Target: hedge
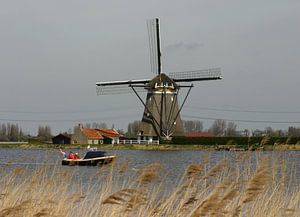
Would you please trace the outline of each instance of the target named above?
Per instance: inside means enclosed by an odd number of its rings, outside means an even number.
[[[207,145],[211,146],[218,145],[229,145],[229,144],[237,146],[253,145],[257,145],[261,144],[261,143],[264,138],[263,144],[266,145],[274,145],[275,143],[280,144],[296,144],[299,140],[300,142],[300,137],[186,137],[182,136],[180,137],[174,137],[172,138],[172,142],[173,144],[184,145]]]

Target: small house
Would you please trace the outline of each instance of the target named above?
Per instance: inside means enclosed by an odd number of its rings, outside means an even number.
[[[123,136],[115,129],[96,129],[84,128],[82,124],[79,124],[79,127],[75,128],[74,133],[72,137],[72,144],[119,144],[120,137]]]
[[[79,124],[79,127],[75,128],[74,133],[72,137],[72,144],[103,144],[103,137],[99,131],[95,129],[84,128],[82,124]]]
[[[71,144],[71,139],[72,135],[70,134],[65,133],[61,133],[56,136],[52,137],[52,143],[55,144]]]
[[[119,134],[119,132],[115,129],[97,129],[98,133],[99,131],[102,136],[103,136],[104,140],[104,144],[119,144],[120,140],[120,137],[123,135]]]

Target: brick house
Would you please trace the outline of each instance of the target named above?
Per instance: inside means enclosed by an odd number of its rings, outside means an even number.
[[[109,144],[119,144],[119,139],[122,135],[117,132],[117,130],[113,129],[94,129],[84,128],[82,124],[79,124],[79,126],[75,128],[71,143],[74,144],[104,144],[102,143]]]
[[[115,129],[96,129],[104,138],[104,143],[107,144],[119,144],[120,140],[120,137],[122,137],[121,133],[120,135],[119,132]]]
[[[100,133],[96,130],[94,129],[84,128],[82,124],[78,124],[80,125],[74,129],[74,133],[71,140],[72,140],[71,143],[74,144],[103,144],[103,139],[104,139]]]

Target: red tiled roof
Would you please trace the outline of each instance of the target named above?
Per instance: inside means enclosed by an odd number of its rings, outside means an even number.
[[[97,129],[97,130],[101,135],[106,137],[113,138],[120,137],[121,135],[114,129]]]
[[[185,136],[190,137],[214,137],[215,135],[213,133],[209,132],[187,132],[186,131]]]
[[[83,133],[84,133],[87,138],[102,139],[104,138],[102,136],[97,130],[93,129],[83,128],[81,129]]]

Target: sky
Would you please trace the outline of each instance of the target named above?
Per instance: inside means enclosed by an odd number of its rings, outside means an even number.
[[[162,61],[163,73],[221,67],[223,79],[219,81],[196,82],[181,114],[182,119],[193,119],[202,120],[205,128],[209,128],[215,118],[235,121],[239,129],[263,129],[268,126],[278,129],[285,129],[289,126],[300,127],[300,102],[299,98],[300,76],[300,12],[300,2],[296,0],[226,0],[189,0],[185,1],[173,0],[148,1],[140,0],[125,1],[39,0],[0,0],[0,123],[18,123],[26,133],[36,134],[38,125],[50,125],[54,134],[65,131],[81,122],[106,122],[108,126],[126,130],[128,122],[142,119],[143,106],[134,94],[97,96],[95,83],[100,81],[140,79],[155,77],[151,70],[147,28],[146,21],[159,16],[161,24]]]

